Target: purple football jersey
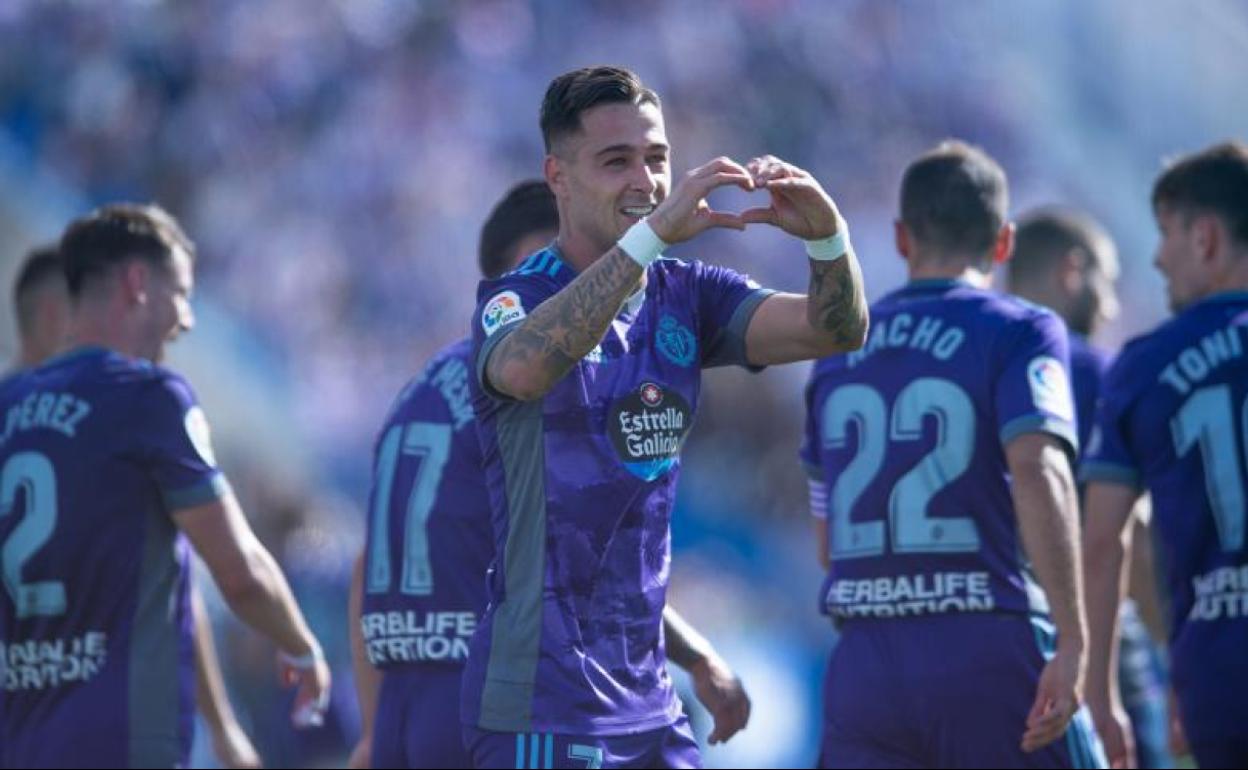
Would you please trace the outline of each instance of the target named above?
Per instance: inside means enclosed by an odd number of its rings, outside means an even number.
[[[363,613],[360,620],[369,659],[378,668],[432,664],[461,666],[468,656],[468,644],[486,602],[486,575],[494,550],[489,504],[469,388],[471,341],[466,339],[439,352],[401,392],[383,426],[376,446],[365,561]]]
[[[0,766],[143,766],[187,761],[192,733],[194,676],[188,596],[188,546],[169,513],[221,498],[228,488],[213,459],[206,420],[189,385],[173,372],[99,348],[82,348],[7,382],[0,392],[0,566],[5,578],[0,597]]]
[[[1172,676],[1184,713],[1184,727],[1190,734],[1241,735],[1248,718],[1248,570],[1248,503],[1248,293],[1225,293],[1198,302],[1156,330],[1127,344],[1111,370],[1102,395],[1094,434],[1082,467],[1082,479],[1126,484],[1151,492],[1159,566],[1169,603]]]
[[[662,258],[647,269],[647,285],[614,320],[604,339],[542,399],[522,404],[482,390],[480,373],[490,351],[530,312],[576,277],[553,247],[537,253],[510,275],[481,283],[474,321],[474,399],[490,495],[498,557],[490,578],[490,605],[475,636],[464,678],[463,721],[490,731],[610,735],[658,729],[674,722],[681,713],[666,670],[661,626],[670,557],[669,522],[679,464],[679,452],[697,408],[702,367],[745,363],[744,335],[755,308],[769,293],[728,269]]]
[[[1066,328],[1053,313],[1015,298],[954,281],[916,281],[878,301],[871,309],[872,329],[863,350],[818,361],[807,390],[807,429],[801,455],[811,475],[827,484],[831,567],[822,588],[821,610],[835,618],[892,617],[963,611],[1047,612],[1047,603],[1025,562],[1011,495],[1004,446],[1019,435],[1039,431],[1059,437],[1073,453],[1077,445],[1068,369],[1068,348]]]

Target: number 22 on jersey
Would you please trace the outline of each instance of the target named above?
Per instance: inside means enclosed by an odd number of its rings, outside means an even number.
[[[897,481],[890,493],[887,508],[892,552],[902,554],[975,552],[981,547],[977,527],[970,517],[929,518],[926,513],[932,497],[966,472],[971,463],[975,442],[975,413],[968,395],[953,382],[939,378],[919,378],[907,385],[898,395],[891,411],[878,391],[864,384],[849,384],[833,390],[822,408],[823,444],[829,449],[843,449],[849,445],[849,425],[857,426],[858,451],[834,483],[830,497],[830,554],[835,560],[879,556],[885,551],[885,521],[851,522],[851,511],[882,469],[888,444],[922,440],[924,418],[931,415],[937,421],[937,445]]]

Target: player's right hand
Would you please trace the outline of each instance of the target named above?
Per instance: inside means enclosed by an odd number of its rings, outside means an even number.
[[[704,199],[715,188],[734,185],[751,192],[754,188],[753,177],[744,167],[728,158],[720,157],[689,172],[679,181],[665,200],[656,207],[647,220],[656,235],[668,245],[686,241],[708,229],[719,227],[743,230],[746,225],[740,214],[716,211]]]
[[[1138,768],[1132,727],[1128,716],[1120,705],[1091,708],[1091,713],[1096,730],[1102,742],[1110,768]]]
[[[278,651],[279,674],[284,687],[298,686],[292,712],[292,722],[296,728],[320,727],[324,721],[324,716],[330,702],[331,673],[323,655],[317,647],[315,653],[300,657]]]
[[[712,745],[725,742],[747,725],[751,711],[751,702],[741,681],[722,659],[713,656],[694,665],[689,669],[698,699],[711,714],[714,721],[713,727],[707,742]]]

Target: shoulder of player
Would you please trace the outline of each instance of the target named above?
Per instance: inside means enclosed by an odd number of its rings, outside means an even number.
[[[180,403],[187,406],[197,403],[198,399],[194,388],[185,376],[165,366],[144,361],[131,359],[129,367],[118,367],[115,374],[116,381],[128,382],[143,392],[144,399],[156,393],[163,393],[173,397]]]
[[[462,380],[465,387],[472,368],[472,340],[465,338],[446,346],[432,355],[418,373],[404,385],[391,405],[385,421],[386,427],[430,411],[431,408],[440,413],[445,412],[449,409],[440,381],[453,385],[455,380]],[[447,367],[452,367],[458,371],[446,373]]]
[[[1134,391],[1144,389],[1156,383],[1157,375],[1174,354],[1183,347],[1182,339],[1175,334],[1174,318],[1156,329],[1129,339],[1122,347],[1110,366],[1106,376],[1108,387],[1118,391]]]

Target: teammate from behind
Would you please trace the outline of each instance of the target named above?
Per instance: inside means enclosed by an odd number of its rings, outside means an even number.
[[[873,304],[871,336],[862,351],[818,361],[807,390],[807,433],[801,455],[810,472],[820,560],[829,568],[822,590],[821,607],[841,628],[826,674],[822,767],[1077,767],[1103,764],[1085,712],[1079,718],[1085,634],[1078,559],[1077,503],[1070,462],[1077,442],[1069,382],[1066,330],[1051,312],[989,290],[991,265],[1009,257],[1013,239],[1005,175],[997,163],[979,148],[949,140],[912,161],[902,180],[896,246],[908,263],[910,283]]]
[[[1161,235],[1155,263],[1165,279],[1174,318],[1125,346],[1107,378],[1094,434],[1081,471],[1086,483],[1087,540],[1086,559],[1091,637],[1088,699],[1112,760],[1119,765],[1131,762],[1130,728],[1123,716],[1113,675],[1113,653],[1126,558],[1122,540],[1134,503],[1143,490],[1151,494],[1159,562],[1170,613],[1169,643],[1172,681],[1188,744],[1201,767],[1238,767],[1248,763],[1248,543],[1248,356],[1248,146],[1237,142],[1218,145],[1178,160],[1157,179],[1151,203]]]
[[[486,603],[485,576],[495,553],[480,450],[464,388],[470,372],[468,339],[434,356],[421,375],[404,389],[382,431],[377,458],[368,542],[357,567],[353,589],[352,630],[365,734],[353,757],[354,766],[364,766],[371,736],[372,767],[470,767],[459,728],[460,678],[471,634]],[[558,213],[553,195],[544,180],[530,180],[514,186],[494,208],[480,233],[479,263],[483,276],[495,279],[550,243],[558,230]],[[740,682],[711,646],[669,607],[663,612],[671,660],[690,672],[699,698],[715,718],[711,742],[727,740],[748,721],[750,703]],[[363,618],[358,607],[361,590],[378,563],[412,558],[410,526],[422,526],[423,547],[414,552],[426,561],[431,582],[426,593],[368,585],[363,594]],[[402,434],[404,442],[417,431],[445,431],[449,437],[442,464],[434,465],[435,451],[416,458],[408,448],[401,457],[382,453],[387,437]],[[425,472],[441,469],[430,489],[429,511],[409,519]],[[386,672],[379,687],[371,663]]]
[[[121,204],[102,208],[70,225],[59,245],[71,301],[71,350],[6,382],[0,390],[0,541],[5,590],[0,593],[0,766],[169,766],[186,764],[191,741],[193,682],[187,538],[204,560],[234,612],[279,645],[286,681],[301,684],[295,705],[300,721],[315,722],[328,697],[329,672],[276,564],[253,535],[213,457],[206,420],[187,382],[159,365],[165,344],[190,328],[193,246],[170,215],[157,207]]]

